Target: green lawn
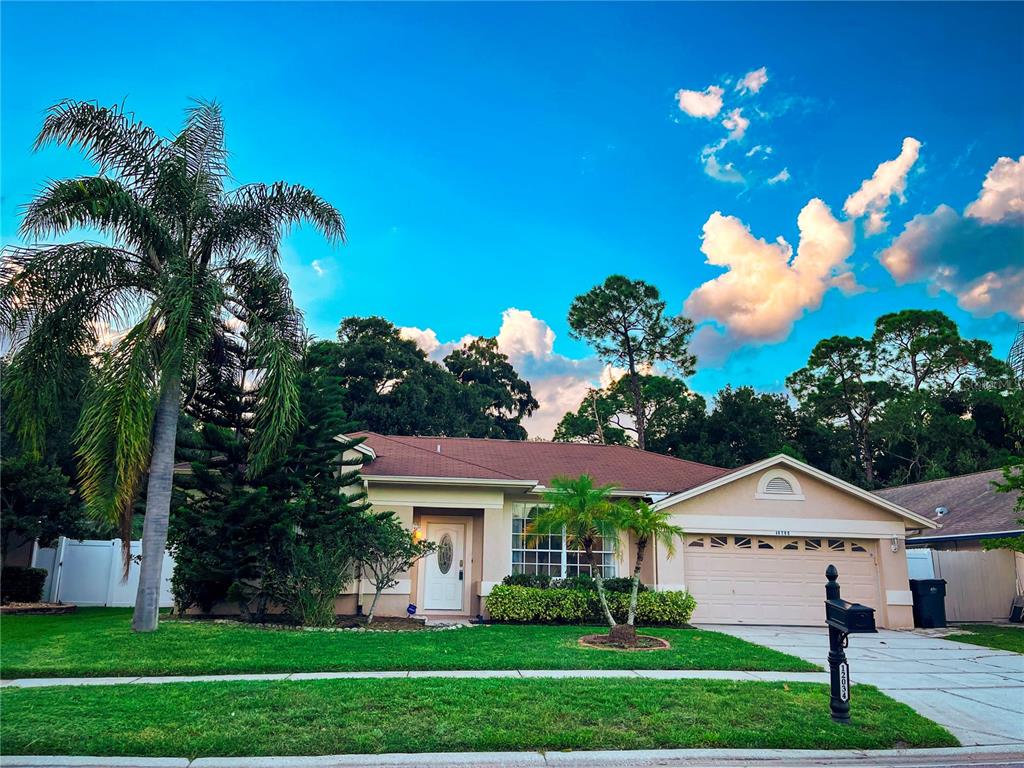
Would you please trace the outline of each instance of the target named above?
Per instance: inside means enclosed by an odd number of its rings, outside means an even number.
[[[971,631],[971,635],[958,634],[947,636],[945,639],[1024,654],[1024,627],[988,624],[964,624],[955,626],[960,629]]]
[[[799,658],[719,633],[690,629],[657,629],[650,632],[669,641],[673,647],[667,651],[632,653],[582,648],[576,642],[581,635],[602,630],[582,627],[494,625],[443,631],[388,633],[273,631],[251,627],[197,622],[164,621],[156,633],[141,635],[130,631],[128,609],[82,609],[66,616],[7,616],[0,621],[0,675],[5,679],[28,677],[147,675],[375,670],[586,669],[695,669],[812,671],[817,668]]]
[[[679,748],[871,748],[956,746],[956,739],[939,726],[868,686],[853,688],[852,726],[839,726],[829,720],[828,687],[820,684],[716,681],[467,679],[416,679],[206,683],[1,690],[3,717],[0,734],[5,754],[73,754],[197,757],[402,752]]]

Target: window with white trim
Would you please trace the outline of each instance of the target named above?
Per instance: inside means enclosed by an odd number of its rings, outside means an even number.
[[[564,532],[551,535],[543,535],[529,532],[529,521],[536,513],[538,506],[526,503],[513,504],[512,528],[512,573],[543,574],[558,578],[562,578],[591,573],[591,566],[584,551],[567,547]],[[612,542],[598,539],[596,553],[601,563],[602,576],[608,578],[616,576],[616,561]]]

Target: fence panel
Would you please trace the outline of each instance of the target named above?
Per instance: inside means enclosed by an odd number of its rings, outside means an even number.
[[[933,551],[935,578],[946,579],[946,619],[951,622],[1006,620],[1012,601],[1017,592],[1014,559],[1013,553],[1006,550],[982,551],[978,550],[960,551]]]
[[[127,580],[122,580],[121,539],[75,541],[62,537],[54,548],[38,548],[34,563],[36,567],[47,568],[48,574],[44,589],[44,598],[52,602],[74,603],[83,606],[105,606],[128,607],[134,606],[138,583],[140,566],[136,559],[141,553],[141,541],[132,541],[131,546],[132,559]],[[161,607],[172,607],[173,601],[170,584],[174,568],[173,558],[165,552],[162,574],[160,601]]]

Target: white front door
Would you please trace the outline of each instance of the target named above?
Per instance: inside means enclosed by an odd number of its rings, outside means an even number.
[[[465,525],[460,523],[427,523],[426,538],[437,544],[437,550],[425,559],[424,609],[461,612],[463,608]]]

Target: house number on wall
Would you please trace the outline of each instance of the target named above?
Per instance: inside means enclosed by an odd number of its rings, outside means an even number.
[[[839,667],[840,699],[845,702],[849,701],[849,668],[847,663],[843,662]]]
[[[787,536],[791,535],[789,530],[776,530],[774,535],[781,536]]]

